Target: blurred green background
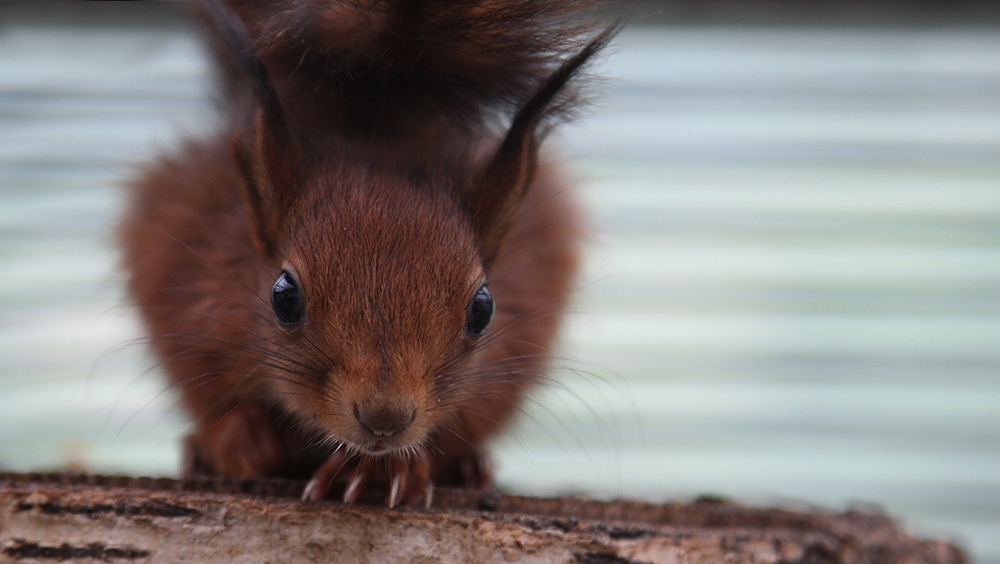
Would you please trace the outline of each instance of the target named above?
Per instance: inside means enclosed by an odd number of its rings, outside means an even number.
[[[859,503],[877,503],[922,534],[949,536],[970,546],[979,563],[1000,564],[1000,11],[993,3],[911,3],[645,2],[597,70],[606,77],[593,111],[552,140],[571,156],[595,222],[588,272],[569,323],[559,383],[538,393],[521,425],[495,446],[501,484],[516,492],[639,497],[653,501],[715,493],[749,503],[813,504],[840,509]],[[211,80],[194,32],[175,2],[43,2],[0,5],[0,467],[12,470],[75,468],[141,474],[175,474],[186,422],[142,346],[134,312],[123,300],[112,235],[125,181],[145,158],[213,127]]]

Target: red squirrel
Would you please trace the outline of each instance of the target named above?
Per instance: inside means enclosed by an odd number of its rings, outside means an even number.
[[[545,374],[577,272],[583,223],[569,183],[540,149],[544,136],[577,102],[572,85],[586,63],[612,39],[616,25],[599,32],[574,22],[584,2],[572,0],[309,0],[305,1],[209,0],[197,6],[221,77],[225,119],[216,132],[148,165],[133,182],[120,234],[128,293],[138,307],[151,343],[194,426],[183,447],[184,475],[310,478],[302,497],[315,501],[338,493],[348,503],[382,486],[386,505],[430,503],[434,484],[487,488],[492,478],[484,445],[516,415],[526,394]]]

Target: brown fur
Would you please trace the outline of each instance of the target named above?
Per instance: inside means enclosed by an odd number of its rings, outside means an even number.
[[[137,179],[121,232],[130,296],[139,306],[154,347],[196,425],[187,445],[186,472],[252,477],[337,474],[349,458],[366,480],[377,472],[365,460],[392,460],[389,480],[408,467],[411,491],[429,478],[441,483],[485,485],[489,478],[482,461],[484,444],[514,417],[526,393],[547,369],[576,272],[581,228],[577,206],[555,166],[537,154],[541,128],[579,67],[611,37],[609,32],[547,74],[553,54],[543,49],[576,43],[575,35],[544,37],[538,23],[562,16],[570,2],[507,3],[459,2],[430,18],[416,2],[293,2],[302,10],[327,14],[315,23],[298,26],[295,12],[266,13],[274,3],[231,0],[247,27],[216,5],[208,5],[209,28],[221,30],[218,59],[229,53],[228,72],[247,68],[247,78],[230,81],[235,125],[153,164]],[[454,127],[429,125],[412,138],[374,128],[358,139],[356,129],[364,120],[339,128],[338,119],[307,121],[294,101],[308,98],[307,108],[326,106],[351,96],[341,71],[312,66],[290,79],[280,53],[302,43],[329,56],[348,48],[360,60],[373,57],[376,32],[356,22],[357,18],[390,19],[396,9],[425,15],[407,22],[432,29],[491,21],[463,44],[461,34],[442,39],[455,44],[456,73],[428,73],[417,87],[392,64],[371,72],[406,90],[408,101],[382,118],[404,126],[413,119],[433,125],[437,110],[451,104],[472,108],[462,119],[486,113],[499,98],[520,98],[516,117],[502,142],[479,126],[465,128],[461,144],[437,138]],[[277,322],[270,301],[271,288],[282,269],[295,273],[305,298],[303,323],[288,327]],[[465,333],[469,302],[486,280],[498,306],[495,318],[480,338]],[[314,43],[313,33],[342,30],[341,43]],[[481,60],[487,52],[511,63],[507,75]],[[433,93],[453,87],[452,80],[469,86],[436,98]],[[340,83],[335,94],[307,86]],[[394,54],[412,64],[422,53],[404,52]],[[530,7],[546,17],[515,15]],[[256,59],[256,50],[277,59]],[[386,437],[372,429],[393,428]]]
[[[316,0],[298,1],[224,0],[246,23],[255,46],[270,69],[278,92],[312,125],[323,123],[356,136],[395,133],[409,139],[429,126],[480,133],[479,126],[491,124],[529,97],[564,55],[584,47],[588,29],[581,24],[581,13],[592,7],[594,0]],[[244,76],[234,68],[225,49],[218,49],[226,91],[234,98],[246,91]]]

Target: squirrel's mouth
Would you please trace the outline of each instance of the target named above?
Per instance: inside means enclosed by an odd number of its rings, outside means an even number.
[[[406,455],[419,448],[420,442],[415,442],[407,440],[399,440],[394,437],[387,439],[380,438],[364,441],[352,441],[350,445],[352,450],[357,454],[364,456],[379,457],[385,457],[389,458],[393,457]]]
[[[381,440],[377,440],[376,442],[368,446],[368,451],[371,453],[382,453],[388,450],[389,446],[385,444],[385,441]]]

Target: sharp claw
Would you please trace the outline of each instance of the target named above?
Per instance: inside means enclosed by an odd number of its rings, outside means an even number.
[[[301,501],[317,501],[313,494],[316,490],[318,486],[317,482],[317,478],[313,477],[308,483],[305,487],[301,496]]]
[[[399,504],[402,498],[404,477],[402,472],[396,472],[392,479],[387,504],[389,508],[392,508]]]
[[[314,472],[310,480],[303,491],[302,496],[302,501],[320,501],[327,498],[334,480],[339,474],[345,465],[345,460],[342,454],[338,453],[334,453],[329,459]]]
[[[344,503],[356,503],[360,497],[363,490],[363,484],[365,480],[365,476],[363,472],[359,471],[352,478],[344,492],[343,499]]]
[[[424,500],[424,508],[429,509],[432,504],[434,492],[434,487],[432,482],[428,482],[423,494]]]

